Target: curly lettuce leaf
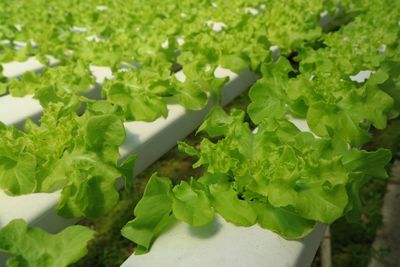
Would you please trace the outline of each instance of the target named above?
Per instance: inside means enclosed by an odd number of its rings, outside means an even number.
[[[305,219],[329,223],[344,215],[352,197],[347,190],[351,182],[351,177],[360,172],[367,176],[371,175],[369,170],[360,162],[376,161],[380,169],[388,162],[389,157],[385,151],[379,151],[368,156],[356,156],[365,154],[361,151],[356,150],[342,159],[342,154],[347,148],[346,143],[333,139],[317,139],[310,134],[301,132],[292,124],[286,120],[279,120],[269,119],[262,122],[254,135],[249,129],[247,124],[243,123],[232,124],[233,131],[223,131],[224,137],[215,143],[205,139],[200,144],[200,156],[194,167],[205,166],[209,173],[227,173],[233,180],[234,187],[238,193],[251,192],[267,198],[270,205],[276,208],[285,208],[289,207],[292,212]],[[203,124],[203,128],[208,132],[221,134],[221,117],[224,118],[223,122],[230,121],[219,110],[212,112]],[[242,117],[236,114],[230,119]],[[376,171],[371,174],[377,174],[385,171]]]
[[[319,24],[319,19],[320,13],[324,11],[324,1],[309,1],[305,2],[300,0],[292,0],[284,2],[278,1],[271,1],[266,4],[266,14],[267,12],[266,20],[268,32],[267,35],[271,43],[280,47],[286,48],[286,50],[294,49],[304,43],[302,42],[311,42],[317,39],[322,33],[322,29]]]
[[[221,89],[228,80],[228,78],[217,78],[213,75],[216,67],[209,65],[209,69],[207,70],[207,65],[201,61],[199,62],[192,62],[184,65],[181,71],[182,71],[185,77],[185,81],[178,81],[175,75],[172,77],[171,82],[173,98],[176,98],[180,104],[189,109],[194,110],[198,110],[204,108],[208,101],[210,95],[215,97],[219,102]]]
[[[166,102],[156,93],[151,91],[148,84],[151,80],[145,77],[141,77],[132,71],[120,74],[115,79],[106,82],[102,89],[106,94],[109,102],[120,107],[123,110],[126,120],[131,121],[135,120],[140,121],[153,121],[161,116],[166,117],[168,113]]]
[[[181,182],[181,183],[173,188],[173,202],[172,209],[173,213],[176,218],[196,227],[206,225],[213,221],[214,217],[214,211],[211,205],[208,197],[206,192],[200,188],[196,188],[196,182],[191,180],[191,185],[184,181]]]
[[[106,164],[96,155],[87,151],[78,149],[69,153],[65,153],[53,170],[46,179],[43,184],[43,189],[58,188],[60,183],[63,184],[61,195],[57,208],[57,212],[65,217],[79,217],[84,216],[90,218],[96,218],[103,215],[107,212],[117,203],[119,196],[116,186],[116,179],[122,175],[115,166]]]
[[[93,89],[95,82],[94,78],[89,71],[88,66],[79,60],[76,64],[67,66],[62,66],[51,68],[46,68],[43,73],[25,72],[20,79],[15,78],[10,80],[8,87],[11,95],[21,97],[30,94],[34,95],[34,98],[38,99],[43,107],[46,108],[52,103],[61,103],[65,105],[65,108],[69,108],[73,110],[77,110],[81,106],[82,102],[80,98],[83,94],[88,92]]]
[[[13,127],[3,127],[0,131],[4,137],[0,140],[0,153],[2,160],[0,164],[0,186],[10,194],[18,195],[36,192],[52,192],[58,190],[62,191],[61,197],[58,207],[58,212],[67,217],[78,217],[85,216],[91,218],[96,218],[105,214],[117,203],[119,196],[116,187],[116,180],[122,176],[130,180],[133,174],[125,170],[135,162],[131,159],[124,163],[117,164],[120,157],[119,148],[125,141],[125,130],[120,117],[114,114],[107,114],[109,108],[97,105],[89,105],[88,110],[81,116],[70,110],[65,110],[62,105],[51,104],[38,125],[28,120],[24,127],[24,132]]]
[[[303,73],[294,78],[289,78],[289,74],[292,69],[288,61],[281,57],[276,63],[270,63],[262,66],[263,76],[250,90],[249,94],[252,101],[248,107],[248,112],[251,118],[255,123],[259,123],[266,118],[282,118],[290,112],[296,116],[306,117],[310,129],[317,135],[323,137],[328,137],[338,136],[353,146],[358,147],[367,142],[371,137],[368,131],[371,125],[379,129],[385,128],[387,119],[391,116],[394,101],[391,96],[379,89],[380,85],[386,81],[388,77],[384,71],[379,71],[373,74],[365,83],[358,85],[349,78],[343,79],[335,69],[334,61],[323,59],[316,69],[307,69],[308,62],[302,63]]]
[[[387,76],[379,72],[370,77],[365,84],[358,88],[351,84],[343,81],[339,86],[342,86],[336,97],[333,92],[331,97],[326,89],[323,96],[310,103],[307,115],[307,121],[311,129],[318,135],[325,136],[337,134],[353,146],[358,147],[366,143],[370,138],[368,131],[370,124],[379,129],[386,127],[386,122],[394,102],[392,98],[384,92],[380,90],[377,85],[385,81]],[[331,88],[335,88],[334,79],[325,79],[323,86],[325,87],[332,83]],[[317,88],[322,91],[321,82],[309,83],[310,88]],[[330,100],[335,97],[335,100]]]
[[[251,203],[247,201],[239,199],[238,195],[233,186],[228,183],[216,183],[209,186],[210,193],[211,197],[211,204],[220,215],[227,221],[236,225],[243,226],[250,226],[254,225],[257,221],[257,216],[255,212],[252,207]]]

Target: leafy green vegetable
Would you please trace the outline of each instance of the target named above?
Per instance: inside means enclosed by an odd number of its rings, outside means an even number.
[[[278,1],[269,1],[265,7],[267,14],[268,37],[271,43],[280,47],[288,49],[294,49],[306,41],[311,42],[317,39],[321,35],[322,30],[319,26],[319,15],[327,7],[325,2],[330,2],[328,1],[311,1],[292,0],[284,2]]]
[[[253,206],[256,213],[258,222],[261,227],[268,229],[281,234],[284,238],[297,238],[302,237],[306,235],[314,228],[315,222],[305,219],[292,212],[288,209],[284,208],[277,208],[272,206],[268,203],[256,202]]]
[[[80,95],[89,91],[95,83],[94,79],[88,70],[88,66],[84,63],[80,61],[73,65],[59,67],[46,69],[43,74],[28,72],[24,73],[20,79],[15,78],[10,80],[9,85],[10,94],[14,96],[23,96],[29,94],[33,94],[35,98],[39,100],[41,105],[46,109],[50,103],[62,103],[66,106],[74,110],[78,109],[82,104],[79,98]]]
[[[10,254],[11,256],[7,261],[7,266],[13,267],[14,266],[51,267],[61,267],[66,266],[77,261],[87,253],[87,244],[94,236],[94,231],[82,226],[71,226],[56,234],[50,234],[38,228],[29,227],[26,222],[20,219],[16,219],[1,229],[0,230],[0,250]]]
[[[148,250],[155,236],[161,232],[157,224],[153,224],[145,228],[147,241],[135,238],[134,233],[141,230],[146,221],[158,216],[157,223],[165,216],[171,216],[195,226],[200,226],[210,223],[213,219],[215,211],[228,221],[237,225],[250,226],[256,223],[287,238],[301,238],[312,230],[316,222],[331,223],[340,217],[346,215],[354,217],[359,208],[358,189],[364,180],[373,175],[385,177],[386,173],[384,167],[390,160],[390,153],[383,149],[372,152],[355,149],[348,150],[346,142],[339,139],[317,139],[310,133],[302,132],[285,119],[263,119],[255,133],[251,131],[248,124],[243,122],[245,113],[235,110],[229,116],[220,108],[214,108],[198,130],[208,132],[211,137],[219,137],[215,143],[205,139],[201,142],[199,152],[181,142],[180,149],[199,159],[193,166],[205,166],[206,174],[198,179],[180,183],[174,187],[166,179],[153,176],[146,188],[146,192],[156,190],[158,183],[166,184],[161,192],[157,189],[157,194],[162,194],[164,209],[155,215],[156,210],[154,206],[161,205],[161,201],[146,193],[137,206],[147,205],[148,210],[141,209],[141,214],[135,212],[136,218],[124,227],[123,233],[130,232],[128,238],[145,247],[140,253]]]
[[[239,199],[237,194],[232,186],[228,183],[218,183],[210,185],[211,204],[220,215],[227,221],[237,225],[250,226],[256,223],[257,219],[256,213],[252,208],[248,202]]]
[[[388,178],[387,173],[384,167],[386,163],[390,161],[392,156],[389,150],[382,149],[378,149],[377,151],[368,152],[363,150],[354,150],[354,149],[343,154],[342,161],[346,169],[351,170],[349,171],[355,172],[364,173],[377,178]]]
[[[323,137],[336,135],[343,139],[350,144],[356,147],[366,143],[370,138],[368,131],[371,124],[380,130],[385,127],[394,102],[388,94],[379,89],[379,85],[387,79],[387,75],[381,71],[372,75],[367,82],[359,86],[349,79],[343,80],[333,70],[334,64],[325,59],[322,67],[327,68],[326,72],[320,68],[311,72],[306,72],[291,80],[288,75],[291,69],[286,59],[281,58],[275,63],[271,63],[264,66],[263,77],[250,90],[251,103],[248,108],[249,115],[255,123],[259,123],[265,118],[281,118],[287,113],[286,108],[295,115],[306,117],[309,126],[314,133]]]
[[[173,202],[172,209],[173,213],[177,219],[184,221],[194,226],[202,226],[208,224],[213,221],[214,217],[214,211],[211,206],[210,202],[206,193],[202,188],[196,188],[198,184],[196,182],[192,181],[190,185],[187,182],[183,181],[181,183],[173,188]]]
[[[149,86],[145,84],[147,80],[141,80],[141,77],[137,77],[134,72],[127,72],[125,73],[121,73],[119,77],[115,80],[110,80],[109,83],[106,83],[103,89],[106,93],[110,103],[120,106],[124,113],[127,120],[133,120],[152,121],[161,116],[166,117],[167,115],[167,107],[165,101],[159,96],[151,91],[152,88],[144,89]]]
[[[31,174],[35,172],[36,164],[36,160],[34,156],[28,153],[21,152],[17,151],[18,148],[10,146],[1,148],[0,165],[0,186],[7,192],[14,194],[23,194],[30,193],[34,191],[36,187],[36,183],[35,176]]]
[[[167,117],[166,101],[171,97],[187,108],[197,110],[203,108],[209,100],[209,94],[219,97],[220,90],[227,79],[218,79],[214,77],[214,71],[219,65],[237,72],[250,68],[256,70],[262,61],[269,58],[269,41],[265,38],[266,30],[264,24],[266,13],[259,7],[264,1],[255,1],[250,4],[259,10],[257,16],[249,15],[245,7],[249,4],[242,0],[230,2],[217,1],[215,6],[206,1],[196,2],[196,12],[193,12],[193,0],[154,2],[135,0],[135,5],[121,1],[105,1],[99,10],[97,1],[87,1],[83,4],[56,0],[50,8],[42,8],[48,4],[42,0],[16,2],[7,0],[0,4],[1,29],[0,34],[6,42],[0,44],[0,62],[22,60],[28,56],[34,56],[47,66],[49,64],[48,55],[56,58],[60,64],[53,68],[46,68],[42,74],[28,72],[19,79],[4,80],[3,91],[9,89],[12,95],[17,96],[33,94],[45,108],[51,103],[63,103],[67,108],[77,110],[82,104],[82,95],[88,92],[94,85],[94,80],[89,70],[89,66],[109,66],[112,70],[114,78],[105,82],[103,92],[109,102],[119,107],[127,120],[152,121],[162,116]],[[181,66],[187,78],[184,82],[177,82],[173,74],[180,69],[176,66]],[[224,25],[220,30],[214,25]]]
[[[221,89],[228,79],[217,79],[214,72],[219,65],[238,73],[247,68],[261,73],[262,77],[250,90],[251,103],[248,108],[249,117],[259,126],[254,133],[244,121],[245,113],[235,110],[228,116],[220,107],[213,110],[199,129],[208,133],[214,141],[203,139],[198,150],[182,143],[179,148],[198,160],[193,167],[203,166],[207,170],[205,176],[175,186],[166,178],[152,176],[143,197],[134,211],[136,218],[123,227],[122,234],[138,244],[138,254],[147,252],[155,238],[176,218],[196,227],[212,222],[215,211],[234,224],[248,226],[256,223],[287,238],[302,237],[311,231],[316,222],[330,223],[344,215],[353,220],[359,216],[361,203],[357,193],[371,175],[381,178],[386,177],[385,165],[392,155],[386,150],[368,152],[357,149],[371,139],[370,128],[384,129],[387,120],[399,114],[398,74],[399,50],[398,39],[400,32],[398,21],[400,7],[398,1],[342,1],[340,7],[335,0],[291,1],[197,1],[195,10],[193,0],[175,1],[103,1],[100,9],[97,1],[54,1],[50,7],[45,0],[7,1],[0,2],[0,62],[21,61],[32,55],[48,66],[50,56],[57,58],[60,65],[52,69],[47,67],[42,74],[28,72],[19,79],[10,79],[0,76],[0,95],[8,91],[14,96],[34,95],[46,110],[38,126],[29,120],[22,130],[0,124],[0,187],[11,195],[62,190],[57,212],[64,216],[97,218],[110,210],[119,199],[115,184],[118,177],[123,176],[126,186],[130,185],[134,156],[119,164],[119,148],[125,140],[124,120],[152,121],[168,115],[167,102],[176,101],[188,109],[199,110],[206,105],[211,95],[219,101]],[[93,65],[111,67],[114,79],[106,80],[101,92],[106,99],[94,100],[83,96],[93,88],[95,82],[88,68]],[[287,120],[288,116],[305,118],[312,132],[321,138],[302,132]],[[370,70],[372,74],[365,82],[354,82],[350,77],[363,70]],[[270,45],[278,45],[282,57],[276,63],[270,63]],[[53,259],[37,253],[39,266],[53,265]],[[15,226],[40,236],[44,235],[17,222]],[[0,231],[6,237],[15,230],[12,225]],[[9,264],[18,266],[23,259],[17,255]],[[334,19],[321,28],[325,15]],[[84,104],[87,108],[82,116],[75,114]],[[25,243],[15,243],[18,253]]]
[[[114,114],[105,114],[95,105],[90,106],[83,116],[77,116],[74,112],[67,110],[61,105],[50,105],[49,108],[41,119],[41,124],[37,125],[29,121],[25,125],[25,131],[18,130],[14,127],[5,127],[0,130],[3,137],[0,142],[1,160],[0,186],[10,194],[17,195],[35,192],[51,192],[62,189],[62,193],[58,208],[59,213],[68,217],[76,217],[85,216],[91,218],[99,217],[107,212],[115,205],[119,198],[115,185],[117,178],[123,175],[131,175],[128,171],[121,172],[125,167],[117,165],[120,155],[118,150],[125,140],[125,130],[120,117]],[[125,163],[132,167],[133,161]]]
[[[389,162],[391,157],[390,152],[382,149],[375,152],[370,152],[354,149],[347,151],[345,143],[327,139],[315,139],[310,133],[302,133],[287,121],[269,119],[261,123],[256,133],[251,135],[246,124],[239,124],[243,114],[238,114],[234,111],[230,121],[226,117],[224,121],[229,121],[232,130],[220,131],[223,112],[217,109],[212,112],[200,128],[205,130],[215,137],[216,130],[225,137],[214,144],[204,139],[200,146],[200,157],[195,166],[205,165],[209,171],[216,173],[226,173],[234,179],[234,188],[245,197],[251,192],[250,197],[255,193],[268,199],[268,203],[274,207],[290,207],[290,212],[300,217],[326,223],[330,223],[345,213],[349,202],[354,200],[356,196],[347,191],[353,182],[358,183],[351,178],[361,174],[366,177],[374,176],[379,177],[386,177],[386,172],[383,167]],[[282,235],[287,236],[286,232],[281,232]]]
[[[138,244],[138,248],[136,250],[136,254],[146,253],[157,236],[171,221],[174,218],[170,215],[172,211],[172,184],[168,179],[159,177],[155,174],[150,179],[147,185],[142,199],[136,206],[134,211],[135,219],[127,223],[121,231],[122,235],[132,241]]]
[[[259,125],[258,131],[253,135],[247,125],[242,123],[238,120],[237,125],[232,127],[235,131],[225,133],[225,138],[214,144],[204,140],[200,146],[200,159],[194,166],[205,165],[210,172],[230,173],[236,181],[236,190],[249,190],[268,198],[269,202],[276,207],[283,207],[290,206],[303,217],[328,223],[341,216],[348,201],[345,186],[348,180],[346,171],[341,163],[340,158],[337,154],[329,140],[319,140],[312,138],[310,134],[302,133],[287,121],[279,121],[269,120]],[[205,123],[212,124],[213,117],[211,115]],[[239,113],[236,118],[243,117]],[[312,201],[317,199],[321,201]]]
[[[282,118],[286,111],[285,104],[290,99],[285,95],[288,90],[288,74],[292,69],[288,61],[282,58],[281,58],[275,63],[269,63],[261,66],[261,71],[263,78],[258,80],[250,89],[249,96],[252,101],[248,107],[248,113],[253,121],[258,124],[266,117],[273,118]]]

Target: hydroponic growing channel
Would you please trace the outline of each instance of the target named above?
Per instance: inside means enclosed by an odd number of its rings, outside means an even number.
[[[386,178],[385,164],[392,158],[388,150],[366,151],[358,149],[371,138],[369,128],[385,128],[387,120],[396,117],[399,111],[398,44],[400,2],[387,1],[356,3],[352,1],[201,1],[53,1],[5,1],[0,4],[0,61],[3,67],[0,88],[1,119],[5,124],[0,125],[0,186],[4,192],[0,205],[0,250],[12,255],[7,264],[15,267],[27,263],[33,266],[67,266],[85,255],[87,242],[94,237],[93,231],[83,226],[69,226],[55,236],[31,226],[53,232],[58,231],[80,218],[99,218],[111,210],[119,198],[117,188],[131,186],[132,175],[142,170],[195,128],[212,106],[226,103],[257,80],[249,91],[251,102],[246,111],[257,128],[253,129],[243,121],[245,113],[237,111],[227,114],[215,106],[199,129],[210,135],[196,149],[180,142],[180,149],[199,160],[193,167],[204,166],[205,175],[173,186],[169,179],[152,175],[142,198],[134,210],[135,218],[121,230],[122,235],[138,245],[135,254],[124,265],[155,266],[160,264],[174,266],[217,264],[221,266],[256,266],[267,261],[276,266],[293,265],[304,266],[309,265],[323,231],[323,224],[329,224],[342,216],[355,221],[359,216],[360,203],[357,190],[371,177]],[[213,251],[232,242],[233,237],[242,243],[217,255]],[[181,250],[173,250],[165,245],[174,243]],[[364,79],[356,81],[358,73],[367,74]],[[248,253],[241,255],[237,252],[245,248]],[[301,242],[285,240],[304,238]],[[191,228],[175,220],[191,224]],[[168,233],[161,233],[172,225]],[[154,241],[154,251],[149,252]]]

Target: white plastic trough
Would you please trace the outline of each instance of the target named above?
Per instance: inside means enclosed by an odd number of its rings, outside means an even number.
[[[273,232],[263,229],[257,225],[250,227],[239,227],[224,221],[223,217],[217,216],[211,225],[205,227],[195,228],[181,222],[175,224],[158,238],[148,254],[138,256],[133,254],[120,266],[125,267],[157,267],[161,266],[166,267],[202,267],[206,266],[231,267],[309,267],[314,257],[323,236],[326,226],[318,224],[314,230],[304,238],[299,240],[286,240]]]
[[[202,267],[207,266],[230,267],[306,267],[310,266],[324,234],[326,226],[322,224],[317,224],[314,230],[304,238],[297,240],[287,240],[272,232],[257,225],[250,227],[239,227],[227,222],[220,216],[216,216],[215,220],[208,226],[196,228],[182,222],[176,222],[156,239],[149,253],[142,255],[132,255],[120,266],[125,267],[156,267],[160,266],[167,267]],[[289,118],[301,131],[310,131],[305,121],[293,118]]]

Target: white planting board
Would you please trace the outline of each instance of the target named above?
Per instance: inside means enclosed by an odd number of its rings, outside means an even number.
[[[324,234],[326,226],[318,223],[314,230],[304,238],[297,240],[287,240],[272,232],[264,229],[257,225],[250,227],[239,227],[227,222],[220,216],[216,216],[215,220],[208,226],[196,228],[182,222],[176,222],[156,239],[149,253],[142,255],[132,255],[123,263],[121,267],[156,267],[160,266],[167,267],[199,267],[208,266],[231,267],[309,267]],[[301,131],[310,131],[305,121],[299,119],[289,118]]]
[[[273,232],[263,229],[257,225],[250,227],[239,227],[227,222],[221,217],[217,216],[213,222],[208,226],[196,228],[190,226],[182,222],[175,223],[167,232],[163,232],[155,242],[149,253],[142,255],[133,255],[120,266],[125,267],[203,267],[205,266],[216,267],[309,267],[322,238],[325,230],[325,226],[320,224],[308,235],[304,238],[299,240],[286,240]]]

